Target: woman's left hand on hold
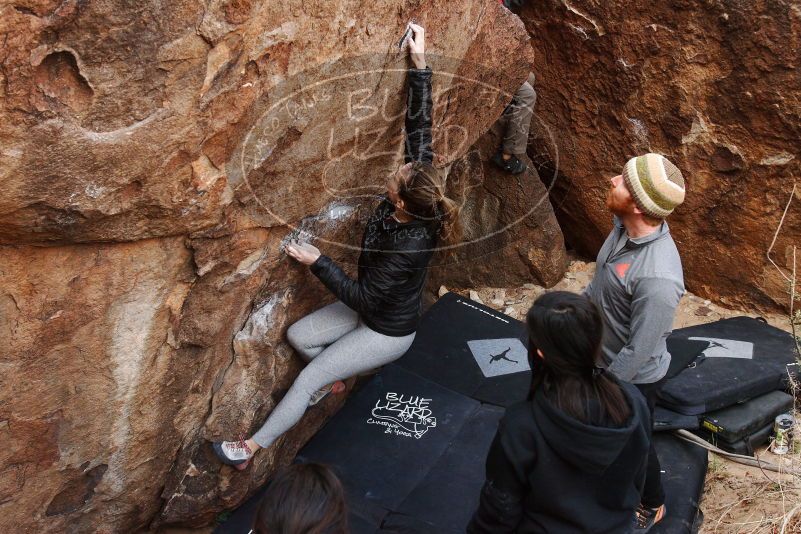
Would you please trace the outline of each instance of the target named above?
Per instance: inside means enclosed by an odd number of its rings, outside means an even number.
[[[291,241],[286,245],[285,250],[288,255],[304,265],[312,265],[321,255],[320,249],[308,243],[300,243],[296,241]]]

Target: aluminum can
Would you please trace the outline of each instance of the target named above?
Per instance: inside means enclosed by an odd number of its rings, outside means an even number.
[[[790,450],[792,436],[791,436],[794,420],[791,414],[781,414],[775,418],[774,425],[774,439],[771,450],[775,454],[780,455],[787,454]]]

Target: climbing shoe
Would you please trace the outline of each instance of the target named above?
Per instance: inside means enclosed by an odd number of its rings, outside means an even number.
[[[664,504],[657,508],[651,508],[645,507],[641,504],[636,511],[636,523],[634,532],[637,534],[643,534],[649,531],[655,525],[664,518],[666,512],[666,508]]]
[[[232,466],[239,470],[244,470],[249,464],[254,454],[243,438],[237,441],[231,441],[213,442],[213,448],[215,453],[222,463]]]
[[[318,403],[331,392],[337,394],[341,393],[345,390],[345,386],[344,382],[340,381],[333,382],[335,383],[325,385],[314,393],[311,397],[309,402],[309,406],[313,406]]]
[[[526,164],[521,161],[517,156],[513,155],[508,159],[504,159],[502,151],[498,151],[493,157],[492,160],[494,164],[504,171],[511,174],[520,174],[526,170]]]

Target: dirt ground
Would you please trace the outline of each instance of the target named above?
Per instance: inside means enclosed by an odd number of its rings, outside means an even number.
[[[709,465],[701,506],[705,518],[699,534],[729,534],[738,533],[761,534],[801,534],[801,476],[775,472],[742,465],[710,453]],[[517,288],[479,288],[472,290],[450,289],[455,292],[468,296],[517,319],[523,320],[527,311],[533,302],[546,289],[530,284]],[[747,311],[728,309],[688,293],[681,301],[674,324],[674,329],[710,322],[729,317],[745,315],[754,317],[758,315]],[[585,288],[594,273],[595,264],[581,261],[573,261],[565,278],[552,289],[579,292]],[[789,470],[801,470],[801,445],[796,441],[795,454],[778,457],[764,448],[759,453],[760,458]],[[778,315],[761,315],[772,325],[789,332],[791,328],[788,316]]]

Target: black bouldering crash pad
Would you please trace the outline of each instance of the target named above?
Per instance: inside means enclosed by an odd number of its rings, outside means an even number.
[[[703,519],[699,508],[707,467],[707,452],[704,448],[686,441],[670,433],[658,433],[653,436],[655,448],[662,468],[662,482],[665,490],[667,514],[649,533],[654,534],[693,534],[697,532]]]
[[[247,534],[251,532],[255,519],[258,510],[258,506],[265,492],[265,487],[261,487],[253,496],[231,513],[225,521],[217,525],[212,534]]]
[[[692,432],[709,442],[713,445],[725,451],[746,456],[754,456],[755,451],[761,446],[765,444],[769,441],[773,428],[773,424],[771,423],[739,439],[732,442],[723,440],[719,436],[704,428],[698,429]]]
[[[792,409],[793,405],[793,396],[781,391],[774,391],[742,403],[700,416],[700,426],[715,437],[723,442],[734,443],[747,438],[762,429],[773,424],[775,417]]]
[[[669,367],[666,375],[668,379],[676,376],[682,371],[690,366],[694,366],[697,360],[710,345],[709,341],[701,341],[682,337],[680,331],[676,331],[676,335],[671,335],[666,341],[667,349],[671,356]]]
[[[531,373],[527,355],[527,335],[523,323],[480,304],[453,293],[446,293],[424,315],[412,347],[396,364],[452,390],[477,400],[505,407],[525,399],[531,379]]]
[[[681,414],[656,405],[653,416],[653,428],[654,432],[658,432],[681,429],[692,430],[699,428],[699,421],[698,416]]]
[[[502,408],[486,404],[479,407],[466,422],[452,444],[439,459],[423,480],[403,501],[397,511],[402,514],[424,521],[433,527],[432,531],[444,533],[448,532],[463,533],[479,503],[480,492],[484,482],[486,457],[504,411]],[[400,518],[395,517],[396,524],[400,522]]]
[[[768,325],[763,321],[747,317],[737,317],[677,330],[671,335],[677,340],[707,342],[709,346],[676,375],[666,381],[660,393],[659,403],[674,411],[688,415],[698,415],[730,406],[772,391],[786,388],[789,382],[789,373],[796,374],[798,370],[794,355],[794,343],[790,334]]]
[[[423,480],[455,440],[465,424],[480,406],[478,402],[460,395],[393,364],[386,367],[354,396],[350,398],[342,410],[331,419],[298,454],[298,460],[324,463],[335,467],[342,477],[349,495],[389,510],[397,510],[401,504]]]
[[[347,490],[351,511],[352,532],[431,532],[450,533],[463,532],[477,504],[484,477],[485,458],[503,412],[502,408],[481,403],[456,393],[393,364],[386,367],[349,401],[307,445],[298,455],[298,460],[325,463],[335,468]]]
[[[404,525],[430,525],[442,532],[449,532],[453,521],[468,521],[472,510],[453,508],[456,501],[464,507],[477,500],[484,477],[484,460],[503,410],[492,406],[482,406],[479,402],[449,390],[393,364],[385,367],[354,395],[344,405],[297,455],[296,461],[323,463],[333,468],[345,486],[351,515],[351,530],[354,534],[378,532],[384,523],[400,528]],[[237,510],[217,531],[221,534],[246,534],[256,508],[248,502]]]

